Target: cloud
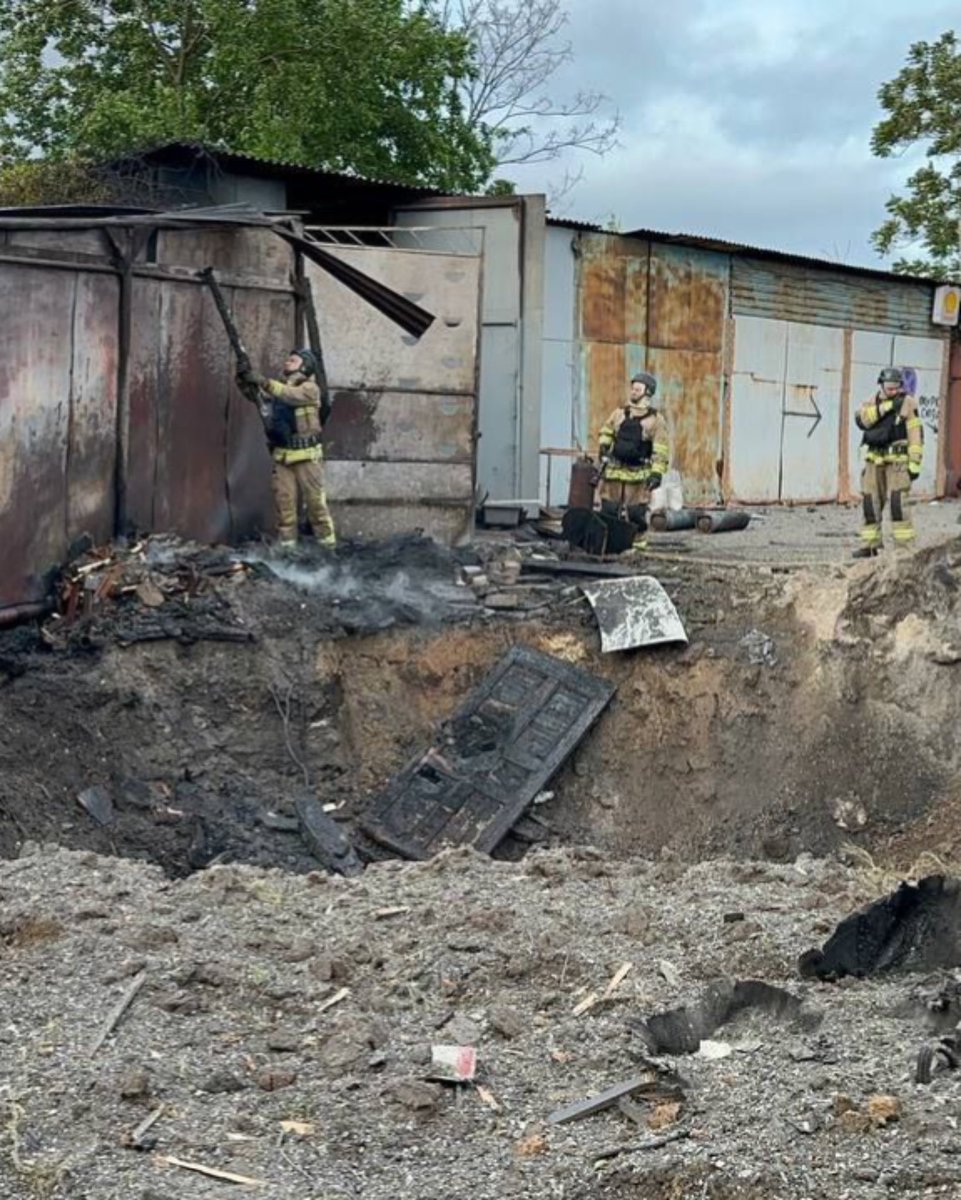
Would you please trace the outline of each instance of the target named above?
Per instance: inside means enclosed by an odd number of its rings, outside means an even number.
[[[568,166],[583,166],[584,178],[563,204],[564,215],[605,222],[613,215],[623,229],[641,226],[691,232],[874,266],[883,265],[870,246],[870,233],[884,218],[884,200],[902,184],[917,160],[876,160],[869,151],[871,129],[881,115],[876,97],[879,84],[898,73],[911,42],[932,39],[954,24],[955,9],[934,0],[917,0],[908,12],[899,1],[785,0],[763,7],[754,0],[730,0],[723,7],[705,0],[571,0],[569,32],[575,57],[555,78],[560,94],[589,88],[606,92],[622,113],[621,145],[602,160],[593,157],[508,171],[522,190],[550,190]]]

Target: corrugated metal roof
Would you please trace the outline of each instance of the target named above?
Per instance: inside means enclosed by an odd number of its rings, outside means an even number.
[[[197,160],[208,158],[224,166],[257,171],[277,177],[307,177],[361,187],[376,187],[396,189],[423,196],[440,196],[446,194],[435,189],[386,179],[370,178],[351,171],[333,171],[287,160],[250,155],[191,141],[174,141],[158,144],[128,153],[110,161],[107,165],[114,168],[124,165],[133,166],[144,160],[155,162],[168,158],[193,156]]]
[[[890,279],[864,274],[843,273],[835,268],[815,267],[810,263],[799,264],[765,260],[753,255],[738,255],[732,260],[731,283],[732,310],[734,314],[922,337],[948,337],[951,330],[931,326],[931,284],[910,276],[894,276],[900,286],[893,286]]]
[[[606,230],[598,224],[560,217],[547,217],[547,224],[554,226],[567,227],[577,231],[598,233],[609,232],[614,236],[688,246],[725,253],[748,255],[758,258],[809,266],[899,282],[913,282],[937,286],[945,281],[928,277],[904,275],[880,268],[873,268],[737,242],[706,235],[683,233],[672,233],[661,230],[642,228],[625,231]]]
[[[907,276],[883,269],[866,267],[790,252],[755,246],[702,235],[688,234],[673,234],[651,229],[634,229],[621,236],[679,244],[727,253],[737,253],[760,258],[816,267],[851,274],[865,275],[893,281],[922,283],[937,285],[943,282],[929,277]]]

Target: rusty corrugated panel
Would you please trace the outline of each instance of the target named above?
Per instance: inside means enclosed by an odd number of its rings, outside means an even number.
[[[648,344],[651,348],[720,351],[723,344],[723,325],[727,313],[729,261],[727,256],[684,247],[653,245],[650,263],[650,296]]]
[[[223,402],[228,424],[226,478],[231,538],[253,536],[264,531],[274,532],[270,479],[271,467],[262,422],[256,408],[242,397],[234,382],[235,364],[228,359],[222,379]],[[295,309],[293,296],[234,287],[227,290],[228,301],[232,306],[236,321],[255,357],[255,365],[267,375],[279,375],[284,360],[295,339]]]
[[[621,238],[606,234],[588,234],[580,237],[579,304],[581,337],[586,341],[645,343],[647,326],[648,265],[649,249],[647,243]]]
[[[132,295],[131,336],[128,375],[129,401],[129,449],[126,467],[128,518],[137,528],[152,531],[158,528],[155,522],[155,478],[161,466],[158,456],[164,453],[164,443],[160,435],[160,410],[158,399],[163,379],[162,362],[156,338],[161,325],[161,308],[166,285],[165,281],[136,278],[133,283]]]
[[[729,258],[725,255],[688,247],[653,244],[651,257],[648,347],[647,367],[658,377],[658,394],[671,429],[673,465],[680,471],[686,497],[696,504],[714,500],[717,488],[716,464],[722,454],[723,351],[728,303]]]
[[[74,365],[71,333],[77,293],[77,274],[18,266],[0,271],[0,556],[0,607],[38,600],[44,596],[43,573],[61,560],[68,539],[66,477],[69,441],[71,380]]]
[[[648,355],[648,369],[659,379],[658,394],[669,424],[672,444],[672,464],[681,474],[685,501],[695,504],[713,502],[717,491],[716,463],[722,456],[721,424],[722,417],[723,356],[721,351],[660,350],[652,347]]]
[[[930,285],[906,280],[902,282],[862,276],[854,276],[734,255],[732,259],[732,305],[735,314],[928,337],[933,335],[930,319],[932,290]]]
[[[88,532],[98,543],[109,539],[113,532],[114,480],[118,368],[118,325],[119,279],[108,275],[81,272],[77,277],[72,340],[74,348],[71,388],[71,410],[67,456],[67,531],[70,538]]]
[[[579,239],[579,256],[576,283],[576,301],[579,319],[575,326],[580,332],[580,386],[581,410],[578,416],[578,427],[587,431],[587,451],[596,453],[599,431],[613,410],[627,396],[630,373],[646,368],[646,355],[649,246],[645,243],[606,234],[584,234]]]
[[[444,540],[461,540],[470,533],[474,501],[474,441],[476,425],[477,350],[479,326],[480,261],[478,257],[372,247],[341,247],[332,252],[438,313],[438,319],[420,340],[400,335],[384,318],[311,263],[307,270],[316,299],[334,408],[326,435],[329,492],[339,530],[371,536],[419,527]]]
[[[168,530],[203,541],[222,541],[255,533],[269,526],[270,517],[270,465],[259,415],[234,386],[235,363],[207,289],[194,283],[134,278],[130,389],[130,448],[128,470],[128,505],[131,520],[142,530]],[[229,233],[215,229],[162,234],[157,256],[171,265],[186,265],[177,259],[186,255],[194,266],[213,258],[234,275],[242,274],[230,250],[232,244],[244,269],[260,280],[277,274],[276,239],[260,230],[239,230]],[[252,287],[227,289],[228,301],[258,369],[276,376],[295,339],[293,296]]]

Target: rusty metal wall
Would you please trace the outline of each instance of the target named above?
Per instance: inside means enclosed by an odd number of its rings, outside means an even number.
[[[128,469],[128,518],[140,529],[170,531],[202,541],[226,541],[270,530],[270,463],[258,414],[234,386],[235,362],[209,290],[198,282],[136,276],[133,282],[133,312],[129,370],[130,426]],[[158,265],[195,268],[211,264],[230,278],[242,275],[245,285],[223,289],[256,368],[276,376],[295,339],[295,309],[291,288],[292,254],[278,238],[259,230],[162,232],[156,254]]]
[[[207,289],[188,275],[210,262],[235,284],[224,288],[257,367],[275,373],[296,338],[291,250],[264,230],[208,230],[165,233],[142,247],[131,285],[132,320],[128,361],[129,447],[125,468],[128,520],[142,531],[167,530],[207,541],[229,540],[268,529],[271,520],[270,465],[259,417],[233,385],[234,366],[225,334]],[[43,598],[46,574],[62,560],[71,541],[83,532],[105,541],[115,532],[121,330],[119,277],[111,271],[101,234],[85,231],[44,229],[0,232],[0,609]]]
[[[9,263],[0,264],[0,608],[40,599],[46,594],[44,575],[62,560],[70,540],[81,530],[105,538],[112,530],[113,494],[113,432],[116,408],[116,345],[118,284],[111,275]]]
[[[658,377],[658,396],[671,430],[673,463],[682,474],[686,496],[693,502],[712,500],[716,493],[716,465],[722,446],[721,416],[729,268],[729,257],[716,252],[601,234],[580,234],[577,250],[579,264],[577,294],[581,364],[581,393],[590,451],[596,450],[599,428],[627,395],[630,375],[646,368]]]
[[[480,257],[381,247],[342,246],[331,251],[406,295],[436,315],[436,321],[420,340],[411,338],[323,272],[307,265],[316,302],[334,408],[326,435],[328,490],[339,532],[349,535],[379,536],[417,528],[451,544],[468,538],[472,529],[474,501],[474,454],[477,414],[477,352],[480,323]]]

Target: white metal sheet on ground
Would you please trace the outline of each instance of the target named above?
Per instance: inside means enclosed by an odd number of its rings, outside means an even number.
[[[735,348],[732,387],[730,453],[730,477],[733,497],[741,501],[773,502],[778,500],[780,488],[780,451],[785,367],[787,351],[787,322],[763,318],[737,316],[735,324]]]
[[[602,653],[645,646],[689,641],[675,606],[658,580],[649,576],[633,576],[582,585],[582,590],[591,604],[600,629]]]
[[[841,329],[793,322],[788,325],[782,434],[780,500],[785,501],[823,501],[836,499],[838,492],[838,438],[845,335]]]

